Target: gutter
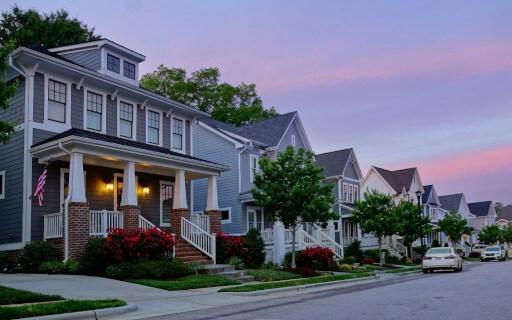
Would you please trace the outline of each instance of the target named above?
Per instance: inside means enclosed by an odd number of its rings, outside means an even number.
[[[59,141],[58,147],[64,152],[70,156],[69,180],[68,187],[68,194],[64,202],[64,261],[67,261],[69,257],[69,244],[68,227],[69,203],[71,199],[73,182],[72,181],[73,177],[72,172],[73,170],[71,158],[72,154],[70,151],[63,147],[62,143]]]

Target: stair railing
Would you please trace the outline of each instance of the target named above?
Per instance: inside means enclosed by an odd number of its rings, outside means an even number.
[[[214,264],[216,263],[216,238],[215,234],[210,234],[208,232],[184,217],[181,217],[181,237],[193,246],[206,255],[212,259]]]

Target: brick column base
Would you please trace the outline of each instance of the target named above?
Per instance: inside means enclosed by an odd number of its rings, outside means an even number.
[[[140,206],[134,205],[125,205],[119,207],[119,212],[120,210],[123,214],[123,228],[126,229],[135,229],[139,227],[139,223],[138,221],[140,213],[141,213]]]
[[[222,232],[222,214],[220,211],[216,210],[212,210],[208,211],[204,211],[206,212],[204,213],[210,217],[210,233],[214,233],[216,234]]]
[[[170,215],[171,228],[171,232],[176,234],[176,238],[179,239],[181,238],[181,218],[184,217],[188,219],[190,219],[190,211],[187,209],[172,209]]]
[[[90,220],[89,203],[71,202],[68,207],[68,229],[69,233],[68,242],[68,247],[69,259],[73,259],[76,260],[80,258],[85,248],[86,243],[90,237]]]

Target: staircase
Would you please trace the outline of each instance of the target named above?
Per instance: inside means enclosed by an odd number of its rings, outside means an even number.
[[[205,265],[211,263],[211,261],[208,257],[204,255],[198,250],[193,246],[186,241],[182,239],[177,239],[175,251],[175,257],[179,258],[182,261],[186,263],[196,263]]]
[[[228,265],[217,264],[219,265],[211,264],[204,266],[208,274],[212,274],[219,275],[231,280],[237,281],[243,283],[250,282],[254,281],[254,276],[247,275],[246,271],[242,270],[236,270],[234,266]]]

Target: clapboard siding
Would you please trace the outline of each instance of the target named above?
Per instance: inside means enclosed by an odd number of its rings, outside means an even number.
[[[34,93],[33,114],[33,118],[34,122],[43,123],[44,121],[44,76],[40,73],[36,73],[34,79]]]
[[[84,89],[82,86],[79,91],[76,86],[72,85],[71,88],[71,124],[73,128],[77,128],[84,129]]]
[[[0,120],[6,121],[13,125],[17,125],[23,123],[24,119],[25,107],[25,82],[24,78],[19,77],[21,78],[17,78],[18,86],[16,91],[9,101],[9,108],[6,110],[0,109]]]
[[[113,136],[117,136],[117,98],[113,100],[111,99],[111,95],[107,95],[106,108],[106,134],[109,135]]]
[[[70,53],[66,54],[62,54],[63,57],[80,65],[85,67],[96,71],[101,69],[101,49],[92,49],[92,50]]]

